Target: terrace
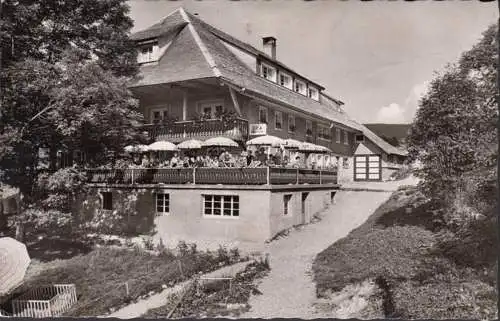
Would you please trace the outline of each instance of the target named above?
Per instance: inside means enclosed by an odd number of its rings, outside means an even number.
[[[326,170],[270,167],[244,168],[214,168],[196,167],[194,168],[137,168],[115,169],[91,169],[87,170],[88,182],[96,184],[100,183],[113,184],[217,184],[240,185],[263,185],[312,184],[337,184],[337,170]]]

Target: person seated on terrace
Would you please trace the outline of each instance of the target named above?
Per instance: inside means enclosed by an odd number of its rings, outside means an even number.
[[[288,155],[285,155],[283,158],[283,160],[281,165],[284,167],[288,167],[289,163],[289,159]]]
[[[170,161],[170,166],[173,168],[175,168],[179,166],[179,158],[177,153],[174,153],[174,154]]]
[[[182,163],[183,167],[186,168],[190,167],[190,158],[186,156],[185,156]]]
[[[252,151],[250,150],[247,151],[246,162],[247,166],[251,166],[250,165],[254,159],[254,156]]]
[[[142,161],[141,162],[141,166],[144,167],[149,167],[150,163],[149,157],[147,155],[143,155]]]
[[[265,152],[264,148],[260,148],[256,157],[256,160],[260,162],[261,166],[267,166],[268,164],[268,157],[266,153]]]
[[[163,168],[170,167],[170,163],[168,159],[166,159],[162,161],[159,166]]]
[[[300,166],[300,156],[297,155],[290,163],[291,167],[295,168],[299,168]]]

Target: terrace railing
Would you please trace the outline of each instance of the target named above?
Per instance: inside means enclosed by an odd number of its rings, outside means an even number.
[[[212,137],[221,136],[237,140],[245,140],[248,136],[248,121],[237,117],[235,120],[229,121],[225,121],[218,119],[212,119],[200,121],[182,121],[169,124],[152,124],[144,125],[143,128],[148,132],[150,137],[155,140],[174,140],[178,141],[191,138],[204,139]]]
[[[217,184],[240,185],[287,184],[337,184],[337,170],[320,170],[266,167],[252,168],[202,168],[139,168],[117,169],[87,169],[88,183],[129,184]]]

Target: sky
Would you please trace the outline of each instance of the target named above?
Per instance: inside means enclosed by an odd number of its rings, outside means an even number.
[[[470,49],[480,38],[483,31],[498,20],[498,4],[494,2],[485,3],[473,1],[373,1],[367,2],[331,0],[303,1],[297,0],[247,0],[239,1],[217,0],[182,0],[178,1],[158,0],[129,0],[130,15],[134,22],[133,32],[147,28],[181,6],[213,26],[262,50],[262,37],[273,36],[277,39],[277,58],[300,74],[324,86],[327,93],[345,103],[344,109],[352,118],[363,123],[408,123],[412,121],[420,99],[436,72],[442,71],[446,64],[455,62],[463,51]]]

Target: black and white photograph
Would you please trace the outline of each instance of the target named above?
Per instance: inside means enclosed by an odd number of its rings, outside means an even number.
[[[0,0],[0,318],[41,318],[54,317],[142,319],[216,318],[375,319],[498,319],[498,124],[499,4],[495,1],[211,0]]]

